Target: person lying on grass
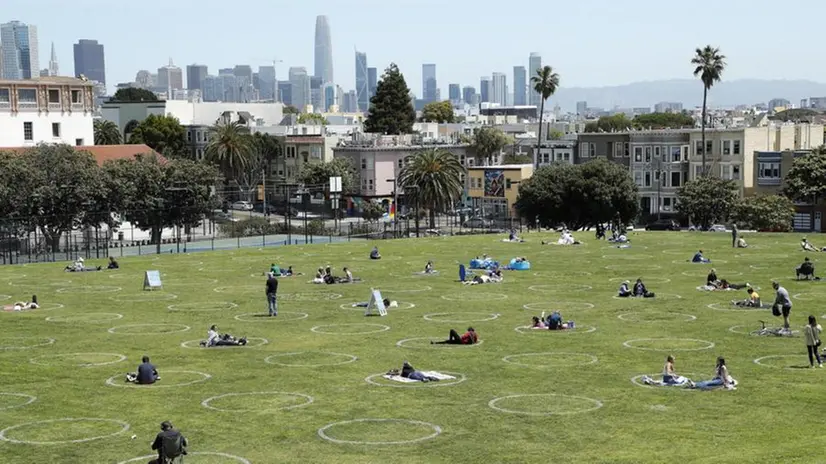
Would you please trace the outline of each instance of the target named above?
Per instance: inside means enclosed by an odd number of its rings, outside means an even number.
[[[31,302],[16,302],[11,305],[6,305],[3,309],[7,311],[19,311],[33,309],[38,309],[39,305],[37,301],[37,296],[32,294],[32,298]]]
[[[797,280],[820,280],[820,278],[815,276],[815,268],[813,264],[808,257],[805,257],[803,262],[795,269],[796,275]]]
[[[86,267],[84,264],[84,258],[80,257],[71,265],[69,265],[64,268],[64,271],[69,272],[85,272],[102,271],[102,266],[92,267]]]
[[[808,237],[803,237],[801,241],[800,245],[803,251],[813,252],[817,252],[822,251],[816,247],[809,242],[807,238]]]
[[[762,303],[759,294],[751,287],[747,288],[748,297],[744,300],[732,300],[731,303],[736,306],[747,307],[762,307]]]
[[[532,316],[532,323],[531,328],[534,329],[547,329],[547,326],[543,320],[536,316]]]
[[[382,301],[386,309],[387,308],[393,308],[398,307],[398,302],[396,301],[392,301],[385,297]],[[369,306],[369,302],[357,302],[352,305],[352,307],[362,307],[366,308]]]
[[[611,237],[607,241],[614,243],[629,243],[630,241],[625,234],[619,233],[618,231],[614,230]]]
[[[440,341],[431,341],[431,344],[446,344],[469,345],[478,343],[478,335],[476,331],[470,326],[465,333],[460,336],[454,329],[450,329],[449,336],[448,340]]]
[[[722,387],[728,390],[736,390],[737,381],[731,377],[727,368],[725,360],[723,357],[718,357],[714,376],[711,380],[697,382],[693,388],[706,390],[718,387]]]
[[[496,269],[487,272],[486,274],[475,275],[471,280],[463,282],[463,284],[468,285],[475,285],[493,283],[501,283],[504,278],[500,269]]]
[[[662,386],[685,386],[693,388],[694,386],[694,382],[687,378],[679,375],[675,372],[674,366],[675,360],[673,356],[669,355],[667,358],[663,368],[662,379],[660,382],[654,380],[647,376],[642,376],[642,382],[647,385]]]
[[[708,290],[737,290],[749,287],[749,283],[739,284],[731,283],[725,279],[718,279],[715,269],[712,268],[707,276],[707,281],[706,286]]]
[[[207,334],[207,340],[200,341],[200,346],[204,347],[225,346],[245,346],[247,343],[247,338],[245,337],[238,339],[229,334],[219,334],[216,325],[212,325]]]
[[[161,379],[157,370],[154,365],[150,363],[150,359],[147,355],[142,357],[142,362],[138,367],[136,373],[126,373],[126,381],[142,385],[148,385],[153,384]]]
[[[401,371],[397,369],[393,369],[388,371],[387,375],[398,375],[402,377],[423,382],[438,381],[440,380],[435,377],[425,375],[423,372],[417,370],[411,365],[406,361],[404,361]]]
[[[109,256],[109,261],[107,267],[108,270],[114,270],[119,269],[119,263],[114,259],[116,258]]]

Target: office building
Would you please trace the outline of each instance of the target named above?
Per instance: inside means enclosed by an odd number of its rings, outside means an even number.
[[[440,99],[436,76],[436,64],[422,64],[422,82],[423,96],[422,100],[427,103],[439,101]]]
[[[462,98],[464,102],[469,105],[474,105],[478,104],[477,99],[476,89],[471,86],[465,86],[462,91]]]
[[[51,47],[51,51],[48,70],[48,76],[59,76],[59,66],[57,56],[53,41]],[[42,71],[41,74],[42,77]]]
[[[168,65],[158,69],[158,78],[155,86],[162,91],[183,89],[183,73],[181,68],[174,65],[171,57]]]
[[[40,69],[39,64],[39,46],[36,26],[28,25],[18,21],[0,24],[0,65],[0,79],[29,79],[38,77]]]
[[[587,103],[587,101],[578,101],[576,104],[576,114],[580,116],[585,116],[587,113],[588,108]]]
[[[358,99],[357,98],[357,93],[355,90],[351,90],[344,95],[342,104],[343,112],[351,113],[360,112]]]
[[[528,85],[526,68],[523,66],[514,66],[513,71],[514,76],[513,87],[513,105],[518,106],[527,105],[527,93]]]
[[[530,54],[529,60],[529,64],[527,72],[527,78],[529,79],[537,74],[537,70],[542,69],[542,59],[539,53],[534,52]],[[541,101],[541,95],[537,93],[532,87],[527,89],[528,97],[528,104],[539,108]]]
[[[205,65],[193,64],[187,66],[187,89],[192,90],[203,90],[203,84],[208,74],[208,67]],[[202,91],[202,96],[204,95]]]
[[[331,34],[329,22],[327,16],[319,15],[316,20],[315,33],[314,70],[314,76],[320,79],[322,83],[330,82],[334,82],[332,52]]]
[[[222,82],[220,76],[208,75],[201,81],[201,90],[202,100],[205,102],[214,102],[221,101],[223,93],[222,86]]]
[[[660,102],[654,105],[654,111],[660,113],[665,113],[669,112],[674,113],[678,113],[683,111],[683,104],[679,102]]]
[[[368,111],[370,95],[369,94],[369,87],[367,57],[366,53],[356,51],[355,54],[356,86],[357,102],[357,109],[354,111]]]
[[[299,109],[302,113],[306,109],[307,105],[311,105],[311,83],[310,78],[305,67],[290,67],[288,73],[290,82],[292,86],[292,105]]]
[[[451,103],[456,104],[460,102],[462,98],[461,93],[460,84],[449,84],[449,99]]]
[[[492,103],[497,103],[503,106],[507,105],[507,95],[508,93],[506,79],[506,75],[503,73],[494,72],[492,76],[492,94],[490,98]]]
[[[276,85],[277,89],[278,101],[286,105],[293,105],[292,90],[292,83],[288,81],[277,81]]]
[[[491,78],[486,76],[481,78],[480,83],[480,103],[491,102],[492,94],[492,83]]]
[[[272,100],[277,101],[276,92],[276,69],[274,65],[272,66],[259,66],[258,75],[258,92],[261,100]]]
[[[81,39],[73,46],[74,58],[74,73],[75,77],[85,76],[87,79],[105,84],[106,83],[104,49],[104,46],[96,40]]]
[[[368,89],[370,98],[376,94],[377,86],[377,68],[373,67],[368,67]]]

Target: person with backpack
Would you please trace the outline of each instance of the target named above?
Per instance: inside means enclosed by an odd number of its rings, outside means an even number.
[[[161,423],[161,432],[158,433],[152,445],[152,450],[158,451],[158,459],[150,461],[149,464],[175,464],[183,462],[183,456],[187,454],[186,450],[188,443],[185,437],[177,430],[173,426],[168,420]]]

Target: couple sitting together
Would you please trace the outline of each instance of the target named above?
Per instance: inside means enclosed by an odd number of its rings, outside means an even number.
[[[699,287],[703,290],[711,291],[720,290],[739,290],[745,288],[749,288],[750,284],[747,283],[743,284],[736,284],[728,282],[726,279],[718,279],[715,269],[712,268],[707,275],[707,281],[705,286]]]
[[[549,244],[566,245],[564,246],[573,245],[579,245],[582,243],[575,239],[573,235],[565,228],[561,234],[559,239],[555,242],[548,242],[542,241],[541,244],[544,245]]]
[[[728,390],[736,390],[737,381],[730,376],[723,357],[718,356],[713,378],[709,380],[696,383],[685,377],[679,375],[675,372],[674,365],[675,360],[673,356],[669,355],[664,366],[661,381],[657,381],[648,376],[643,376],[641,381],[647,385],[656,386],[676,386],[706,390],[722,387]]]
[[[102,266],[92,267],[86,267],[84,264],[84,259],[80,256],[74,263],[65,267],[63,271],[70,272],[85,272],[102,271]],[[110,262],[114,262],[114,258],[110,257]],[[118,264],[115,262],[116,266]],[[108,268],[111,269],[111,267]]]
[[[318,268],[315,278],[311,282],[314,284],[325,284],[352,283],[361,281],[361,278],[354,278],[350,270],[346,267],[343,268],[344,276],[341,277],[333,276],[330,265],[325,268],[326,269]]]
[[[200,346],[204,347],[225,346],[245,346],[247,343],[247,338],[245,337],[238,339],[229,334],[218,334],[216,325],[212,325],[207,334],[207,339],[200,342]]]
[[[516,235],[515,230],[511,230],[507,239],[504,239],[501,241],[506,242],[512,242],[523,243],[525,239],[522,239]]]
[[[287,269],[283,269],[275,263],[272,263],[269,272],[271,274],[275,277],[287,277],[303,275],[303,273],[295,273],[290,265]]]
[[[630,281],[628,280],[624,281],[621,285],[618,291],[618,297],[636,297],[651,298],[655,297],[655,293],[648,291],[645,285],[639,277],[635,283],[632,290],[630,287]]]
[[[540,317],[536,316],[532,317],[532,322],[531,329],[561,330],[574,328],[574,321],[563,322],[560,312],[554,310],[546,319],[544,311]]]
[[[37,296],[32,294],[32,298],[31,302],[16,302],[11,305],[7,305],[2,308],[6,311],[19,311],[33,309],[38,309],[39,305],[37,301]]]
[[[488,271],[483,274],[473,276],[472,279],[461,282],[465,285],[475,285],[491,283],[501,283],[504,278],[500,269],[496,268]]]

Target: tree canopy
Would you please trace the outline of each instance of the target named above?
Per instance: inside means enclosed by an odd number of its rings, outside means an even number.
[[[793,200],[804,202],[815,202],[819,199],[826,197],[826,150],[822,147],[809,154],[801,156],[795,157],[791,167],[785,176],[783,192]]]
[[[132,87],[126,88],[118,89],[109,102],[116,103],[151,102],[157,102],[159,100],[156,94],[146,89]]]
[[[789,198],[781,195],[755,195],[739,199],[732,210],[732,219],[743,227],[751,230],[781,232],[791,231],[795,212],[794,204]]]
[[[738,188],[735,181],[709,177],[700,177],[683,185],[678,192],[677,209],[680,213],[689,218],[694,225],[706,228],[717,222],[724,221],[732,214],[739,198]]]
[[[504,148],[513,142],[511,138],[499,129],[491,126],[483,126],[477,130],[473,136],[471,146],[476,156],[484,159],[490,161],[494,156],[499,154]]]
[[[636,116],[632,122],[634,127],[640,129],[674,129],[679,128],[694,127],[695,123],[693,118],[685,112],[678,113],[666,112],[655,112]]]
[[[530,82],[533,86],[533,90],[540,95],[539,122],[539,127],[537,137],[537,143],[536,150],[539,151],[542,141],[542,132],[544,117],[544,107],[546,100],[555,93],[559,86],[560,80],[560,76],[555,72],[551,66],[547,65],[536,70],[536,75],[532,76]]]
[[[391,63],[378,82],[375,95],[371,97],[368,115],[363,124],[365,132],[392,135],[408,134],[413,132],[413,125],[416,118],[416,113],[410,95],[410,91],[401,72],[395,63]]]
[[[772,116],[771,119],[787,122],[787,121],[798,122],[814,122],[817,118],[825,116],[822,112],[813,109],[805,108],[794,108],[781,111]]]
[[[626,131],[632,128],[634,124],[624,113],[621,113],[610,116],[602,116],[596,121],[587,122],[583,132],[615,132]]]
[[[542,226],[547,227],[563,224],[574,230],[600,223],[610,222],[617,219],[624,224],[631,223],[639,213],[638,189],[626,168],[604,159],[597,159],[581,165],[558,164],[541,167],[535,171],[531,178],[521,182],[515,207],[519,215],[532,223],[538,221]]]
[[[175,158],[192,157],[187,149],[186,130],[174,116],[158,115],[150,114],[147,118],[137,124],[134,128],[129,136],[128,144],[145,144],[152,148],[157,152],[168,158]]]
[[[96,119],[93,124],[94,134],[94,145],[117,145],[122,143],[122,139],[120,130],[114,122],[101,119]]]
[[[303,113],[298,116],[297,121],[300,124],[328,125],[329,123],[327,119],[323,115],[316,113]]]
[[[300,174],[300,179],[305,185],[312,186],[329,186],[329,177],[342,177],[342,189],[343,193],[351,193],[356,190],[355,179],[356,171],[349,158],[335,158],[327,163],[311,163],[305,164]]]
[[[295,106],[291,105],[285,105],[283,109],[283,113],[284,115],[293,114],[299,114],[301,113]]]
[[[452,123],[455,121],[453,107],[449,100],[444,101],[427,103],[422,110],[422,121],[427,122],[448,123]]]
[[[435,228],[435,213],[451,210],[460,201],[464,187],[462,180],[465,170],[455,155],[445,150],[434,148],[422,151],[410,157],[407,164],[401,170],[398,177],[399,188],[404,192],[405,197],[422,207],[428,209],[430,217],[430,228]]]
[[[206,148],[205,159],[217,167],[224,177],[224,188],[222,193],[225,201],[229,201],[231,193],[229,187],[230,182],[234,180],[243,194],[250,195],[256,178],[260,177],[263,166],[262,161],[255,149],[254,140],[247,127],[236,121],[227,122],[222,120],[209,129],[209,143]]]

